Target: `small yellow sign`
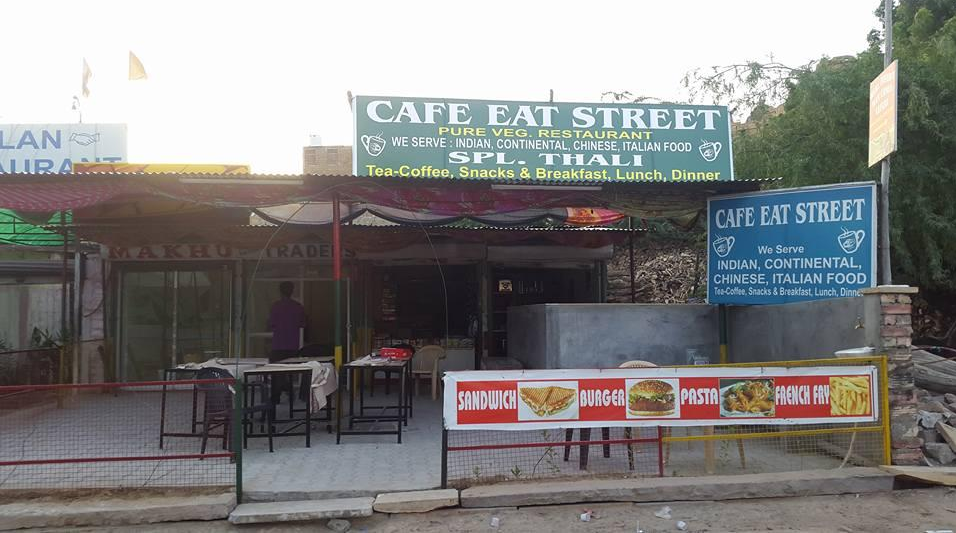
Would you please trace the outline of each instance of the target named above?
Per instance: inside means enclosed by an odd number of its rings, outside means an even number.
[[[870,83],[869,104],[869,137],[868,166],[872,167],[897,150],[897,89],[898,85],[897,66],[895,59],[883,72]]]

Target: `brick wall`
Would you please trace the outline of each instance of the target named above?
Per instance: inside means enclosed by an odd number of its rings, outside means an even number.
[[[352,146],[309,146],[303,148],[303,174],[344,176],[352,174]]]
[[[907,465],[923,464],[922,440],[919,436],[919,428],[917,414],[918,401],[914,379],[911,349],[912,345],[912,296],[918,292],[918,288],[906,286],[880,286],[859,291],[867,298],[879,300],[880,320],[879,343],[877,347],[888,359],[890,417],[892,444],[892,464]]]

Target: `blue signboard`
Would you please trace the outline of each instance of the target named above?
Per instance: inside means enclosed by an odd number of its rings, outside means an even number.
[[[758,192],[715,197],[708,200],[708,302],[719,304],[776,304],[820,299],[857,296],[860,288],[873,287],[876,282],[876,187],[872,182]]]

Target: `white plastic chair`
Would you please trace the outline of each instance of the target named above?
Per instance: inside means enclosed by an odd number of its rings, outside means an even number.
[[[444,349],[437,345],[429,345],[423,347],[416,351],[412,359],[412,367],[411,376],[414,382],[414,392],[416,396],[419,394],[419,378],[430,375],[431,381],[432,400],[437,399],[439,366],[441,360],[446,358],[446,353]]]

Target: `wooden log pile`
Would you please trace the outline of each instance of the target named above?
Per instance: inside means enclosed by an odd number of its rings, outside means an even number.
[[[915,385],[919,388],[939,393],[956,393],[956,360],[949,360],[945,357],[937,355],[925,350],[913,349],[912,354],[912,361],[914,365],[914,371]]]
[[[691,243],[660,241],[643,239],[635,243],[635,302],[640,303],[673,303],[702,302],[706,291],[706,253],[696,247]],[[615,246],[614,256],[608,263],[608,278],[607,301],[611,303],[630,303],[629,254],[628,245]]]

